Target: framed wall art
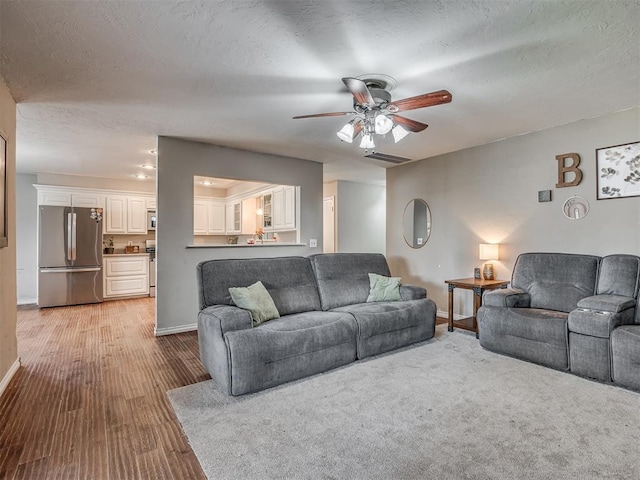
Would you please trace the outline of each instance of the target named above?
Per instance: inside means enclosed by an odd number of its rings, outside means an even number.
[[[626,197],[640,196],[640,142],[636,142],[596,149],[597,187],[597,200]]]
[[[6,162],[6,157],[7,145],[6,140],[2,134],[0,134],[0,247],[5,247],[8,245],[7,218],[7,185]]]

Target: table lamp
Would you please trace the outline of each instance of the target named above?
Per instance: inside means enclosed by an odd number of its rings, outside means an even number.
[[[479,260],[499,260],[499,244],[479,244]],[[494,269],[492,263],[485,263],[483,267],[483,278],[486,280],[494,280]]]

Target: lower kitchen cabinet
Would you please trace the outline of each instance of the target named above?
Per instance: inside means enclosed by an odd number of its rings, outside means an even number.
[[[149,258],[148,254],[124,254],[120,255],[104,255],[104,299],[121,297],[149,295]]]

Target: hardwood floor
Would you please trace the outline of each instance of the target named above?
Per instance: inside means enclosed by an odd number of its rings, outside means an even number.
[[[196,332],[154,338],[154,303],[151,297],[92,305],[44,309],[25,307],[18,310],[18,348],[22,366],[0,399],[0,479],[204,479],[199,463],[189,446],[165,394],[170,389],[210,379],[199,361]]]

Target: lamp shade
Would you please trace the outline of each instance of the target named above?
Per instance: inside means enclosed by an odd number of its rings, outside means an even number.
[[[395,143],[399,142],[401,140],[409,134],[409,132],[401,126],[399,125],[395,125],[397,126],[393,127],[392,132],[394,139]]]
[[[499,244],[479,244],[479,260],[499,260]]]
[[[338,133],[337,131],[337,136],[343,141],[348,143],[352,143],[353,141],[354,131],[354,127],[353,122],[348,122]]]

